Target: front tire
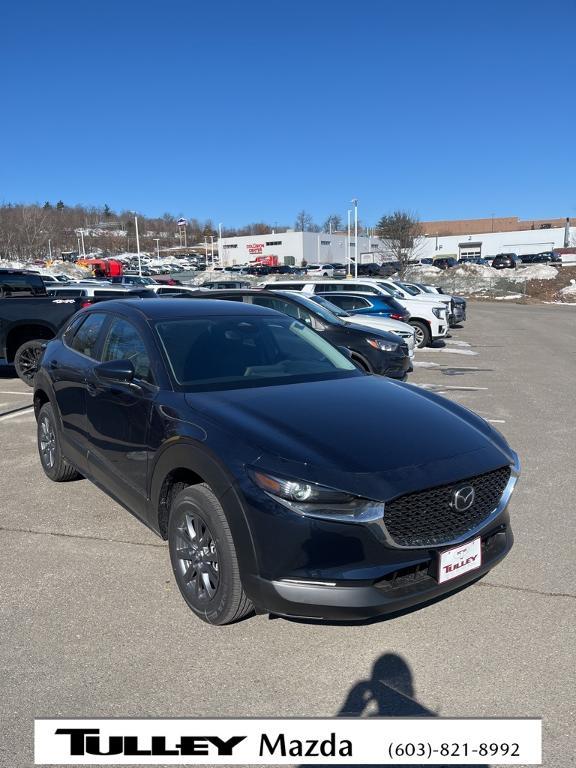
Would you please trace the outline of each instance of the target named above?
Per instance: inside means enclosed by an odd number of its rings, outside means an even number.
[[[82,477],[65,459],[62,454],[55,416],[51,403],[45,403],[39,412],[37,426],[37,439],[39,455],[42,467],[46,475],[54,482],[67,482]]]
[[[427,324],[418,320],[410,320],[409,323],[415,329],[415,344],[417,348],[422,348],[431,345],[431,333]]]
[[[207,484],[185,487],[175,497],[171,504],[168,531],[168,542],[172,567],[177,584],[184,599],[192,611],[202,620],[213,625],[224,625],[238,621],[252,612],[253,607],[243,590],[236,552],[230,528],[221,504]]]
[[[14,364],[18,377],[26,384],[31,387],[33,386],[34,377],[38,369],[44,350],[44,342],[36,340],[32,340],[24,343],[17,349],[14,359]]]

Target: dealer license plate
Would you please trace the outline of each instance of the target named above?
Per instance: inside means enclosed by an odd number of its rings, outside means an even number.
[[[481,538],[479,537],[471,541],[440,553],[438,571],[438,582],[441,583],[454,579],[464,574],[477,569],[481,566],[482,561],[481,542]]]

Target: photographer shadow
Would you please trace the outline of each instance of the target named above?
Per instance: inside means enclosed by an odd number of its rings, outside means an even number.
[[[422,717],[438,717],[437,713],[430,710],[416,700],[411,668],[399,654],[387,653],[382,655],[375,661],[370,678],[358,681],[350,690],[337,716],[346,718],[355,717],[401,717],[405,718]],[[429,763],[425,765],[447,766],[445,768],[466,768],[461,764]],[[427,768],[422,764],[410,764],[415,768]],[[374,768],[385,768],[384,765],[374,763]],[[479,765],[475,768],[491,768],[485,764]],[[312,768],[312,766],[303,764],[298,768]],[[360,766],[352,766],[352,768],[360,768]]]

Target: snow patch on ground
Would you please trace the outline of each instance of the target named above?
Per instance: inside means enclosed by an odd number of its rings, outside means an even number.
[[[498,296],[494,297],[496,301],[497,300],[513,300],[523,298],[523,294],[508,294],[510,295],[502,296]]]
[[[426,368],[439,367],[439,364],[434,362],[420,361],[416,361],[412,364],[416,367]]]
[[[446,340],[445,343],[448,344],[456,346],[465,347],[470,347],[471,345],[467,342],[459,340]]]
[[[440,349],[441,352],[465,355],[471,355],[475,356],[479,354],[471,349],[466,349],[455,347],[457,348],[451,348],[448,347]]]
[[[564,301],[569,303],[576,302],[576,280],[572,279],[569,285],[563,288],[559,291],[560,296]]]

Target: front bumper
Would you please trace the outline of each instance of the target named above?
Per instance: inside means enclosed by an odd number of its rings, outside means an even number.
[[[386,366],[380,371],[376,371],[377,374],[383,375],[389,378],[400,380],[404,380],[409,372],[413,370],[412,360],[409,354],[405,355],[399,356],[396,357],[398,358],[388,361]]]
[[[287,579],[267,580],[253,576],[252,589],[258,593],[258,602],[272,613],[294,617],[336,620],[363,620],[386,614],[395,613],[436,599],[468,585],[487,573],[507,555],[513,544],[513,535],[509,524],[501,524],[482,535],[482,554],[483,562],[481,567],[451,581],[440,584],[434,576],[438,556],[436,552],[427,553],[425,558],[393,571],[385,577],[375,581],[352,584],[344,582],[325,582],[310,580]]]

